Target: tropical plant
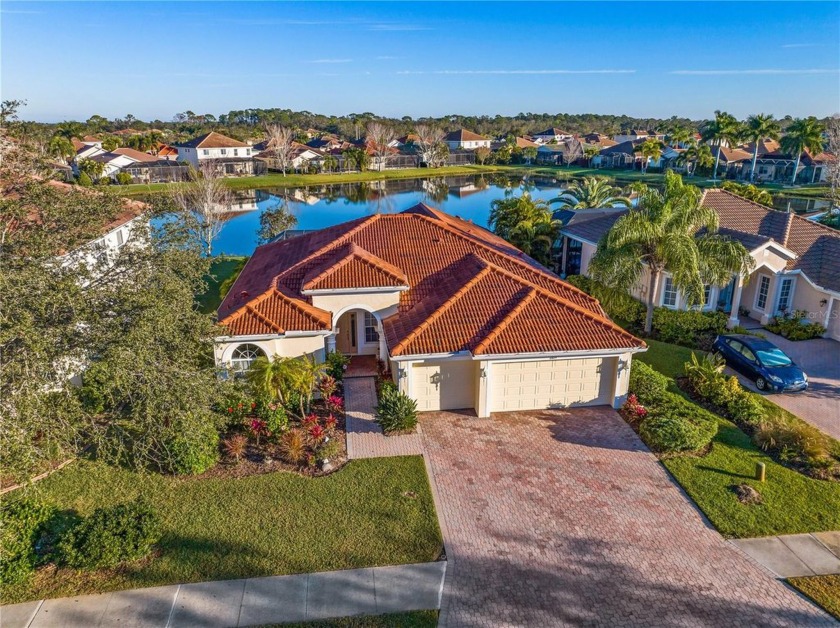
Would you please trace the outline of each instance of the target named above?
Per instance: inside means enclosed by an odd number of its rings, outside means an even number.
[[[732,181],[724,181],[722,185],[723,189],[748,200],[769,207],[773,207],[773,198],[770,192],[763,190],[752,184],[742,184]]]
[[[685,166],[687,176],[692,177],[699,168],[706,168],[711,167],[714,163],[714,158],[708,145],[702,145],[692,144],[681,153],[677,159],[677,163]]]
[[[707,123],[701,130],[701,136],[704,142],[715,145],[718,149],[716,153],[713,174],[713,179],[716,179],[720,158],[721,148],[724,143],[733,144],[738,140],[741,134],[741,125],[735,117],[728,113],[717,110],[715,112],[715,119]]]
[[[236,463],[239,463],[247,448],[247,437],[243,434],[234,434],[222,440],[222,446],[226,454],[232,458],[233,458]]]
[[[288,389],[286,381],[290,359],[275,355],[271,360],[266,356],[259,356],[252,363],[247,373],[247,377],[257,394],[284,403]]]
[[[556,240],[561,225],[560,221],[554,219],[547,203],[540,200],[535,200],[526,193],[521,196],[495,200],[491,205],[489,224],[495,233],[546,266],[550,261],[551,248]]]
[[[648,165],[651,160],[655,161],[659,159],[662,153],[662,143],[658,140],[654,138],[649,138],[634,148],[634,152],[638,153],[642,158],[641,169],[643,173],[646,173]]]
[[[826,128],[813,116],[802,119],[798,118],[786,129],[785,134],[781,139],[780,144],[783,151],[789,154],[796,155],[791,183],[795,184],[801,158],[802,151],[807,150],[814,156],[822,152],[824,146],[823,135]],[[816,173],[816,167],[813,172]]]
[[[352,148],[344,150],[342,154],[348,167],[348,169],[355,168],[362,172],[366,171],[368,169],[370,162],[370,155],[362,148]]]
[[[283,459],[287,462],[294,465],[298,465],[303,462],[307,454],[306,447],[306,434],[301,428],[294,428],[283,434],[280,440],[280,449]]]
[[[780,132],[780,126],[773,116],[768,114],[757,114],[749,117],[746,124],[743,129],[742,136],[745,140],[753,143],[753,156],[751,164],[750,181],[754,181],[754,177],[759,148],[759,143],[765,140],[771,140],[778,139]]]
[[[623,206],[628,208],[631,204],[630,199],[625,196],[620,188],[611,185],[610,180],[604,177],[585,177],[572,183],[561,195],[548,201],[551,204],[557,203],[564,207],[569,207],[573,209],[585,209]]]
[[[375,410],[375,419],[385,433],[413,431],[417,423],[417,402],[404,393],[386,387],[381,392],[379,400]]]
[[[61,159],[64,163],[68,163],[71,158],[75,155],[75,149],[72,140],[60,134],[56,134],[50,140],[48,148],[50,154]]]
[[[677,127],[668,133],[666,139],[670,146],[677,148],[684,146],[694,139],[694,135],[692,131],[685,127]]]
[[[647,189],[640,198],[639,205],[618,219],[610,230],[602,239],[590,264],[590,276],[614,289],[636,286],[647,268],[649,284],[646,297],[645,333],[651,333],[655,300],[663,273],[669,272],[676,290],[681,291],[689,306],[703,305],[705,284],[726,285],[734,273],[747,276],[754,262],[743,244],[718,233],[718,214],[712,209],[700,205],[700,189],[685,184],[679,175],[669,171],[665,175],[665,190]]]

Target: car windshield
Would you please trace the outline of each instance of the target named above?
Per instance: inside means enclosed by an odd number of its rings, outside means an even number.
[[[787,366],[792,363],[791,359],[783,352],[777,348],[773,348],[771,349],[757,350],[757,355],[761,363],[765,366],[772,367],[783,366]]]

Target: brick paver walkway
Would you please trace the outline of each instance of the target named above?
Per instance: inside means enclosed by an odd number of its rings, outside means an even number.
[[[708,526],[686,497],[630,429],[611,408],[499,414],[489,421],[448,413],[433,413],[421,417],[425,452],[429,460],[449,561],[441,617],[441,626],[820,626],[837,625],[826,614],[791,590]]]
[[[347,444],[347,454],[349,459],[409,455],[417,455],[422,453],[422,441],[419,433],[403,435],[385,436],[373,416],[376,400],[374,377],[353,377],[344,380]]]

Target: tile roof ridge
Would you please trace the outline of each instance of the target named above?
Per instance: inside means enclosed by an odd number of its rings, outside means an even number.
[[[787,248],[789,237],[790,237],[791,227],[793,223],[793,212],[788,212],[786,217],[786,221],[784,233],[783,238],[781,244]]]
[[[248,312],[254,315],[270,327],[274,329],[279,333],[285,331],[256,310],[256,306],[273,296],[278,296],[288,304],[316,324],[321,325],[324,321],[316,315],[316,312],[327,314],[327,312],[292,297],[273,285],[272,288],[261,294],[219,321],[219,324],[225,325],[229,322],[238,318],[245,313]]]
[[[289,274],[300,266],[309,262],[313,259],[328,252],[350,244],[345,240],[379,219],[383,214],[374,214],[364,218],[359,224],[347,231],[337,239],[330,242],[310,253],[291,266],[285,269],[272,279],[272,284],[277,285],[278,281],[284,276]],[[282,242],[289,242],[289,239]]]
[[[525,294],[519,301],[502,319],[495,327],[488,332],[485,336],[474,348],[472,352],[475,355],[483,354],[487,348],[496,338],[502,331],[504,331],[529,303],[535,299],[537,295],[537,290],[533,287],[528,287]]]
[[[435,321],[441,316],[462,296],[473,287],[490,272],[490,264],[481,258],[472,254],[468,254],[461,259],[471,258],[478,263],[481,267],[478,273],[463,285],[447,299],[422,322],[391,348],[391,355],[396,355],[398,351],[403,348],[416,338]]]
[[[537,293],[577,312],[582,313],[589,318],[618,332],[635,340],[640,340],[624,329],[606,317],[585,308],[579,306],[573,302],[553,293],[530,281],[494,264],[487,262],[493,271],[502,274],[519,282],[524,285],[535,289]]]
[[[219,325],[227,325],[228,322],[235,320],[247,313],[250,313],[258,318],[262,322],[279,332],[284,331],[275,324],[263,316],[256,310],[254,306],[265,301],[272,293],[271,289],[259,295],[239,308],[235,310],[219,321]]]
[[[330,320],[332,319],[331,315],[326,310],[322,310],[306,302],[287,294],[275,286],[274,291],[291,306],[297,309],[305,316],[318,325],[325,323],[319,314],[323,314],[329,316]]]
[[[763,210],[766,212],[769,211],[777,211],[772,208],[760,204],[754,201],[745,198],[722,188],[710,188],[705,190],[703,195],[701,198],[701,205],[707,193],[712,192],[722,193],[734,199]]]
[[[840,238],[840,232],[838,230],[823,224],[815,220],[811,220],[802,216],[800,216],[793,212],[790,212],[793,218],[792,223],[797,220],[796,224],[807,225],[810,227],[815,227],[824,232],[825,234],[835,238]]]
[[[571,291],[585,297],[594,303],[598,303],[596,299],[584,291],[552,274],[548,270],[541,267],[536,267],[524,261],[520,258],[512,254],[500,251],[487,243],[479,237],[456,228],[438,219],[433,218],[422,214],[414,213],[409,215],[429,222],[462,238],[469,239],[469,241],[480,246],[496,255],[502,256],[513,261],[520,266],[528,270],[539,273],[552,281],[558,282]],[[476,256],[483,260],[480,256]]]
[[[396,281],[407,283],[407,278],[404,271],[353,242],[345,243],[347,247],[347,253],[336,263],[326,268],[320,273],[310,279],[306,279],[302,285],[302,289],[312,289],[311,287],[350,263],[355,259],[366,265],[387,275]]]

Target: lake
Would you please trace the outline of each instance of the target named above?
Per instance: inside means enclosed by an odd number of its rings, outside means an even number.
[[[250,255],[257,245],[260,213],[285,202],[298,221],[296,229],[313,230],[341,223],[353,219],[378,213],[398,213],[421,202],[486,227],[492,201],[528,191],[535,199],[548,200],[557,196],[564,186],[562,180],[555,178],[466,175],[460,176],[350,183],[275,190],[252,190],[236,193],[234,204],[213,246],[213,254]]]

